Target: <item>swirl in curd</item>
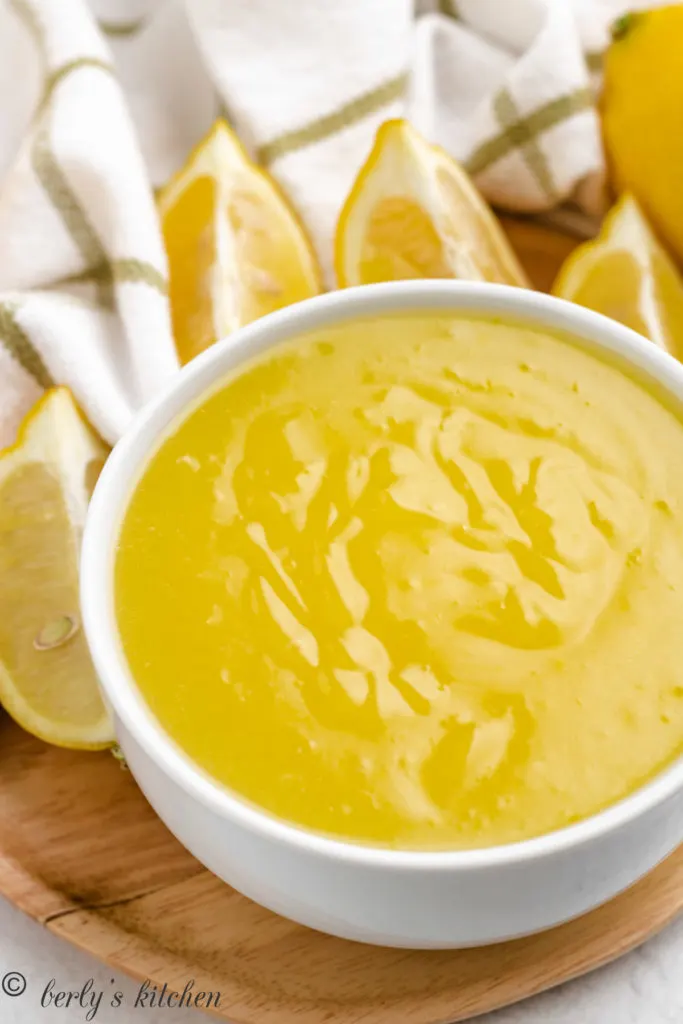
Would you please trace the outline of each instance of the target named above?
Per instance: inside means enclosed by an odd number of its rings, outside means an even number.
[[[407,849],[459,849],[506,843],[549,832],[592,814],[630,793],[681,753],[683,731],[683,424],[642,384],[566,339],[525,325],[434,312],[349,321],[279,346],[224,381],[169,432],[146,466],[123,521],[116,560],[115,599],[121,642],[133,676],[153,714],[173,740],[200,768],[242,798],[291,823],[344,839]]]

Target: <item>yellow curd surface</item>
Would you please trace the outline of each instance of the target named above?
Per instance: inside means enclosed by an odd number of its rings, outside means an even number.
[[[227,380],[167,436],[146,469],[123,522],[116,566],[116,609],[123,647],[138,687],[166,732],[204,771],[247,800],[293,823],[350,840],[415,849],[469,848],[509,842],[548,832],[596,812],[632,791],[680,753],[683,740],[683,425],[653,395],[623,373],[561,338],[523,326],[432,313],[381,317],[342,324],[280,347]]]

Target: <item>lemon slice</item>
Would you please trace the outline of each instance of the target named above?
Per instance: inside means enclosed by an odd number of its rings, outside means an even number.
[[[683,357],[683,279],[672,261],[655,237],[634,198],[626,193],[610,212],[597,239],[580,245],[566,260],[553,287],[554,294],[607,315],[646,336],[656,344],[678,358]]]
[[[78,560],[83,523],[92,488],[108,451],[82,419],[68,390],[59,387],[47,393],[24,422],[17,444],[0,455],[0,703],[23,728],[41,739],[60,746],[83,749],[100,749],[114,742],[112,724],[99,693],[97,681],[80,622],[78,595]]]
[[[497,220],[462,168],[440,147],[430,144],[405,120],[391,120],[379,128],[374,146],[343,207],[337,227],[335,245],[335,266],[340,287],[384,281],[423,278],[456,278],[527,285],[527,279]]]
[[[159,206],[169,265],[171,313],[176,344],[180,360],[185,363],[220,338],[267,313],[319,293],[322,287],[319,269],[307,234],[273,180],[250,160],[239,141],[224,121],[219,120],[191,155],[187,163],[159,194]]]

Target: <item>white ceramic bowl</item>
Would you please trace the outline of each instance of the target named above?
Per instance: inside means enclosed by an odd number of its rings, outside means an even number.
[[[545,295],[510,287],[440,281],[369,286],[332,293],[271,315],[220,342],[183,369],[166,393],[145,409],[109,459],[95,491],[88,518],[82,557],[82,606],[85,629],[104,693],[114,713],[118,737],[132,772],[152,806],[179,840],[207,867],[238,890],[276,912],[323,931],[370,943],[421,948],[457,947],[490,943],[544,929],[586,912],[632,884],[676,847],[683,838],[683,764],[679,761],[637,792],[601,813],[565,829],[516,844],[474,851],[432,852],[395,851],[335,841],[288,824],[250,806],[208,779],[170,740],[148,710],[128,670],[117,633],[113,602],[113,568],[118,532],[127,503],[147,459],[167,426],[221,377],[249,357],[299,333],[356,316],[419,309],[485,313],[570,332],[588,349],[616,353],[664,388],[683,411],[683,367],[652,344],[606,318]]]

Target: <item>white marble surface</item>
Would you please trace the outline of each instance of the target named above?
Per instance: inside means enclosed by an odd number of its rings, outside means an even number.
[[[662,934],[618,962],[590,975],[518,1005],[478,1019],[481,1024],[653,1024],[681,1024],[683,1020],[683,922],[683,917]],[[134,1008],[138,985],[69,946],[28,919],[7,903],[0,899],[0,980],[7,972],[18,971],[26,978],[26,992],[14,999],[0,993],[0,1024],[55,1024],[85,1021],[87,1010],[78,1008],[40,1008],[40,998],[45,986],[53,977],[61,989],[80,989],[88,979],[93,979],[95,992],[102,990],[105,994],[93,1020],[100,1024],[207,1024],[212,1018],[195,1010]],[[106,1003],[117,990],[123,994],[124,1002],[116,1010]]]

